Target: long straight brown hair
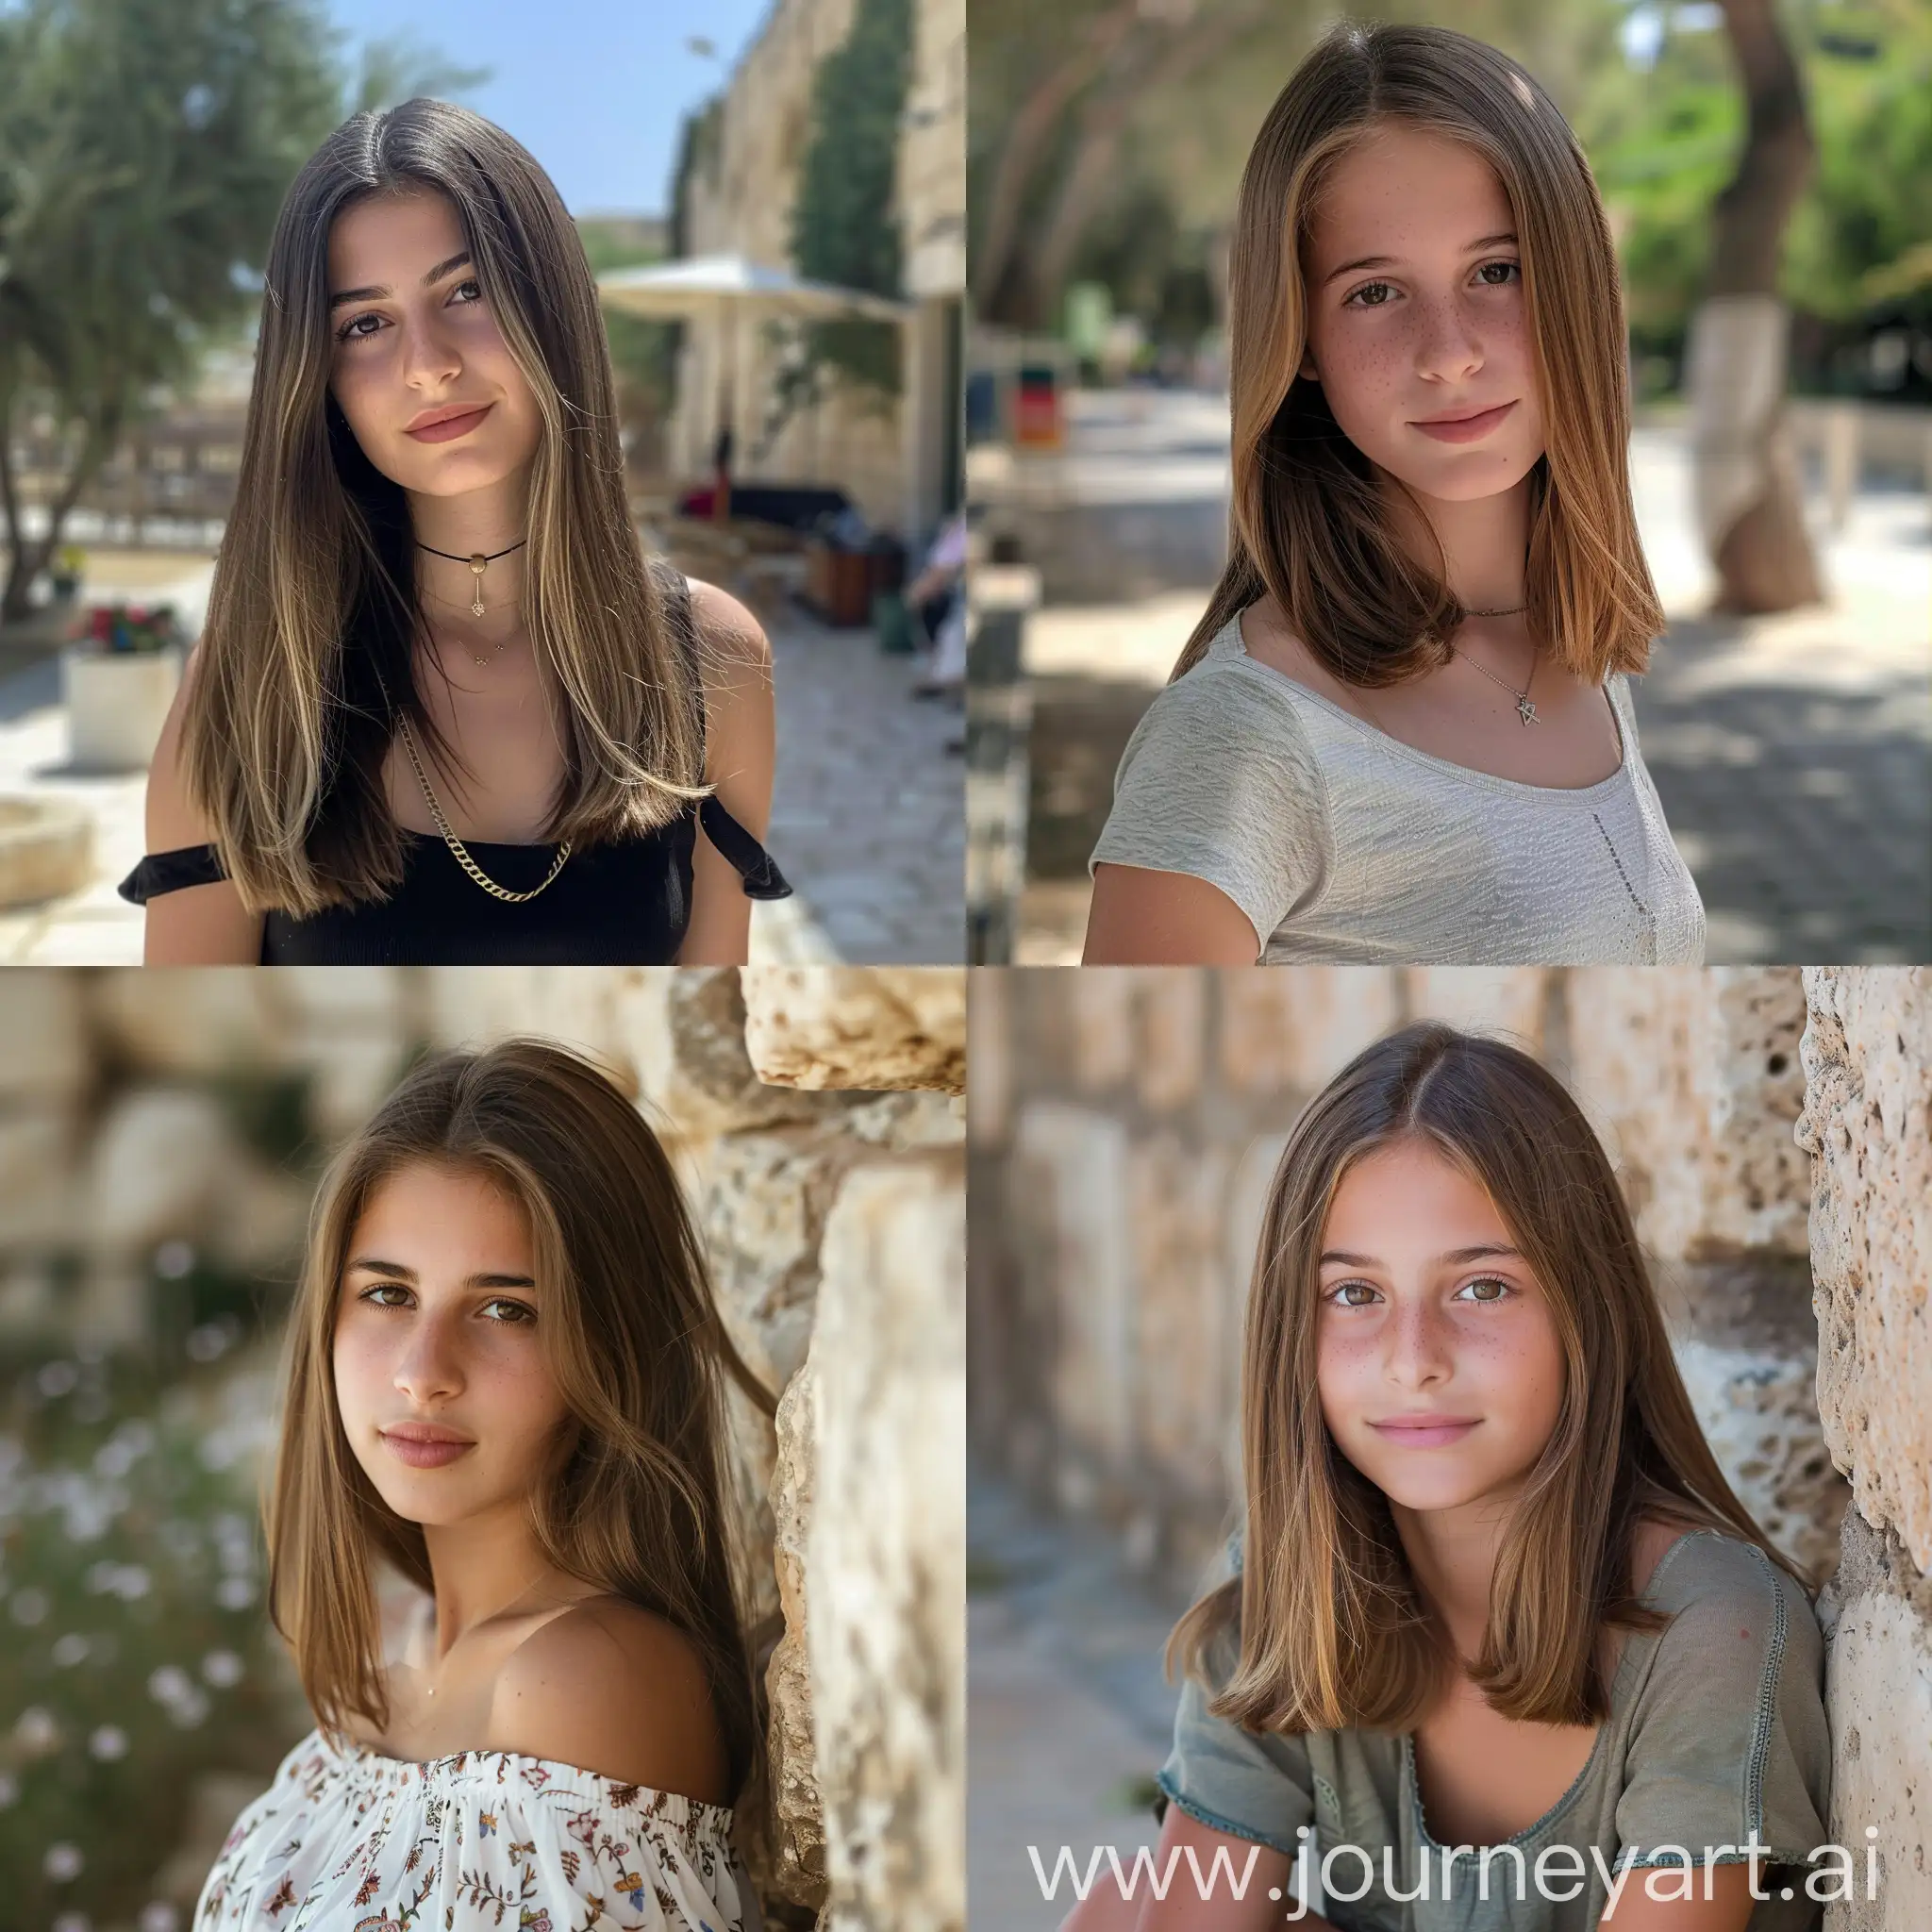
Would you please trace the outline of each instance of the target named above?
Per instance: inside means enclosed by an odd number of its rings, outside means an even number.
[[[371,1557],[380,1556],[425,1591],[434,1588],[422,1527],[388,1507],[358,1463],[344,1434],[333,1374],[333,1344],[341,1276],[354,1227],[375,1191],[402,1167],[424,1162],[484,1176],[527,1215],[543,1308],[539,1337],[575,1430],[567,1461],[532,1474],[529,1516],[541,1554],[560,1571],[666,1619],[698,1648],[725,1739],[734,1791],[762,1767],[760,1699],[741,1605],[750,1600],[741,1534],[727,1499],[725,1383],[734,1382],[768,1415],[775,1406],[727,1339],[683,1195],[658,1136],[598,1068],[556,1044],[514,1039],[481,1052],[451,1052],[420,1063],[335,1158],[319,1191],[285,1351],[280,1447],[265,1500],[271,1619],[291,1647],[305,1692],[321,1724],[339,1734],[355,1714],[382,1729],[389,1721]]]
[[[1403,1027],[1357,1056],[1303,1112],[1278,1162],[1267,1201],[1246,1316],[1241,1388],[1245,1519],[1242,1570],[1196,1602],[1174,1626],[1166,1656],[1213,1684],[1207,1651],[1239,1624],[1239,1662],[1209,1708],[1253,1730],[1408,1729],[1424,1714],[1455,1659],[1451,1640],[1414,1582],[1384,1493],[1341,1455],[1324,1424],[1318,1392],[1316,1323],[1323,1232],[1341,1180],[1364,1157],[1407,1138],[1427,1141],[1486,1191],[1548,1298],[1566,1364],[1564,1397],[1550,1439],[1526,1478],[1497,1554],[1483,1646],[1468,1675],[1504,1717],[1571,1725],[1602,1721],[1610,1707],[1596,1640],[1605,1625],[1655,1632],[1668,1621],[1630,1592],[1633,1537],[1646,1516],[1749,1541],[1808,1591],[1812,1581],[1771,1543],[1728,1484],[1707,1445],[1678,1373],[1630,1216],[1603,1146],[1563,1085],[1524,1051],[1433,1022]]]
[[[419,98],[384,112],[356,115],[330,136],[292,182],[274,229],[235,501],[218,557],[181,739],[184,785],[245,906],[309,916],[326,905],[385,896],[402,878],[401,841],[382,792],[382,760],[402,717],[461,771],[415,689],[412,644],[420,625],[413,532],[405,492],[369,462],[330,391],[327,247],[335,218],[370,196],[440,192],[453,204],[483,292],[542,417],[529,481],[523,617],[561,719],[566,774],[547,837],[584,845],[664,823],[702,788],[701,681],[675,636],[629,514],[608,348],[593,280],[578,233],[548,176],[514,138],[465,108]]]
[[[1523,68],[1491,45],[1443,27],[1342,21],[1326,33],[1297,69],[1267,115],[1242,174],[1231,242],[1229,296],[1232,491],[1228,562],[1205,613],[1176,662],[1174,678],[1191,670],[1224,625],[1271,592],[1294,633],[1334,675],[1359,688],[1397,684],[1444,661],[1448,641],[1468,613],[1449,589],[1440,541],[1433,570],[1414,560],[1397,541],[1385,489],[1401,491],[1434,537],[1418,499],[1394,476],[1383,476],[1338,425],[1319,384],[1298,376],[1308,336],[1304,258],[1311,220],[1335,164],[1384,123],[1397,123],[1467,146],[1493,168],[1513,210],[1546,449],[1528,475],[1531,514],[1525,581],[1529,626],[1566,668],[1595,685],[1614,671],[1641,672],[1665,618],[1639,542],[1626,468],[1631,418],[1624,307],[1611,229],[1584,154],[1555,103]]]

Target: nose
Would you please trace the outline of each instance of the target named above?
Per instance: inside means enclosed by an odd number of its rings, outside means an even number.
[[[1428,1298],[1399,1298],[1386,1330],[1385,1375],[1391,1384],[1406,1390],[1420,1390],[1447,1375],[1452,1366],[1443,1320]]]
[[[432,391],[442,389],[461,374],[462,363],[452,338],[443,331],[437,322],[416,319],[403,323],[403,379],[416,389]]]
[[[452,1328],[436,1319],[420,1317],[410,1324],[394,1369],[393,1386],[416,1409],[424,1409],[439,1402],[450,1400],[462,1393],[464,1382],[458,1349]]]
[[[1471,315],[1458,293],[1441,297],[1418,297],[1415,312],[1417,316],[1416,367],[1421,374],[1448,385],[1464,383],[1484,366],[1485,357]]]

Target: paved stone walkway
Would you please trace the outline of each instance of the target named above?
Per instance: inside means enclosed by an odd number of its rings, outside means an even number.
[[[880,654],[870,631],[834,631],[790,610],[767,621],[774,639],[778,704],[777,769],[769,844],[797,890],[792,898],[754,907],[752,958],[764,962],[955,963],[963,958],[963,784],[961,760],[944,748],[959,733],[958,716],[942,706],[910,699],[915,660]],[[142,915],[113,890],[142,855],[144,774],[84,777],[69,770],[58,660],[44,658],[24,669],[0,666],[0,793],[53,793],[85,805],[95,821],[95,874],[83,891],[40,906],[0,909],[0,964],[136,964],[141,958]],[[116,585],[117,594],[171,595],[186,609],[205,602],[208,564],[190,565],[163,585]]]
[[[1813,536],[1831,601],[1821,608],[1745,621],[1705,617],[1714,581],[1693,536],[1688,449],[1680,431],[1646,426],[1632,437],[1632,482],[1644,548],[1670,622],[1636,694],[1641,745],[1672,827],[1707,903],[1709,963],[1922,961],[1932,958],[1932,505],[1922,491],[1867,489],[1856,497],[1842,530],[1824,527],[1822,500],[1812,500]],[[1138,712],[1164,680],[1203,603],[1203,590],[1163,591],[1131,603],[1046,608],[1029,625],[1026,660],[1035,684],[1035,773],[1028,861],[1034,875],[1022,914],[1021,963],[1070,963],[1077,958],[1085,923],[1084,860],[1110,797],[1112,764]],[[1199,398],[1176,400],[1170,424],[1158,406],[1143,406],[1141,487],[1212,488],[1200,450]],[[1112,414],[1103,420],[1109,451],[1125,450],[1133,425]]]
[[[1087,1525],[1050,1524],[1030,1513],[1000,1480],[974,1468],[969,1489],[968,1714],[968,1892],[970,1923],[1010,1932],[1053,1932],[1074,1898],[1063,1868],[1056,1900],[1044,1898],[1027,1847],[1035,1847],[1050,1882],[1065,1845],[1083,1876],[1096,1846],[1115,1846],[1124,1869],[1130,1869],[1137,1847],[1154,1847],[1160,1834],[1148,1807],[1153,1774],[1167,1755],[1177,1691],[1163,1681],[1159,1657],[1174,1618],[1185,1604],[1158,1604],[1124,1574],[1111,1541]]]

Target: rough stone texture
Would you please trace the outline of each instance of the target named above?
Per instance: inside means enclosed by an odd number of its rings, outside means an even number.
[[[1810,969],[1806,975],[1810,1015],[1802,1051],[1809,1088],[1797,1137],[1813,1158],[1811,1249],[1822,1344],[1818,1396],[1833,1460],[1851,1476],[1855,1504],[1869,1524],[1893,1528],[1922,1574],[1932,1570],[1932,973],[1924,969]]]
[[[787,1899],[817,1910],[827,1897],[824,1832],[815,1756],[811,1674],[807,1642],[806,1551],[815,1504],[813,1423],[818,1391],[808,1360],[789,1382],[776,1414],[778,1474],[773,1486],[774,1559],[784,1631],[770,1660],[765,1676],[772,1715],[767,1738],[775,1840],[770,1870],[774,1887]]]
[[[806,1089],[924,1089],[960,1094],[965,1087],[965,973],[946,968],[810,968],[755,966],[741,969],[747,1016],[744,1041],[759,1078],[776,1086]]]
[[[962,1932],[964,1919],[964,1234],[960,1156],[949,1150],[858,1165],[847,1176],[827,1222],[818,1317],[811,1348],[816,1502],[806,1543],[807,1632],[831,1899],[825,1924],[841,1932]]]

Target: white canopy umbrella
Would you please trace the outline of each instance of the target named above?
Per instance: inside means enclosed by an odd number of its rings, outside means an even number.
[[[740,375],[749,359],[742,337],[754,321],[781,317],[796,320],[825,320],[850,315],[902,325],[915,313],[914,306],[865,291],[801,278],[785,270],[754,262],[741,255],[717,255],[608,272],[596,277],[600,300],[611,310],[663,320],[689,319],[713,322],[727,346],[719,421],[731,428],[735,447],[741,446],[738,419],[743,402]]]

